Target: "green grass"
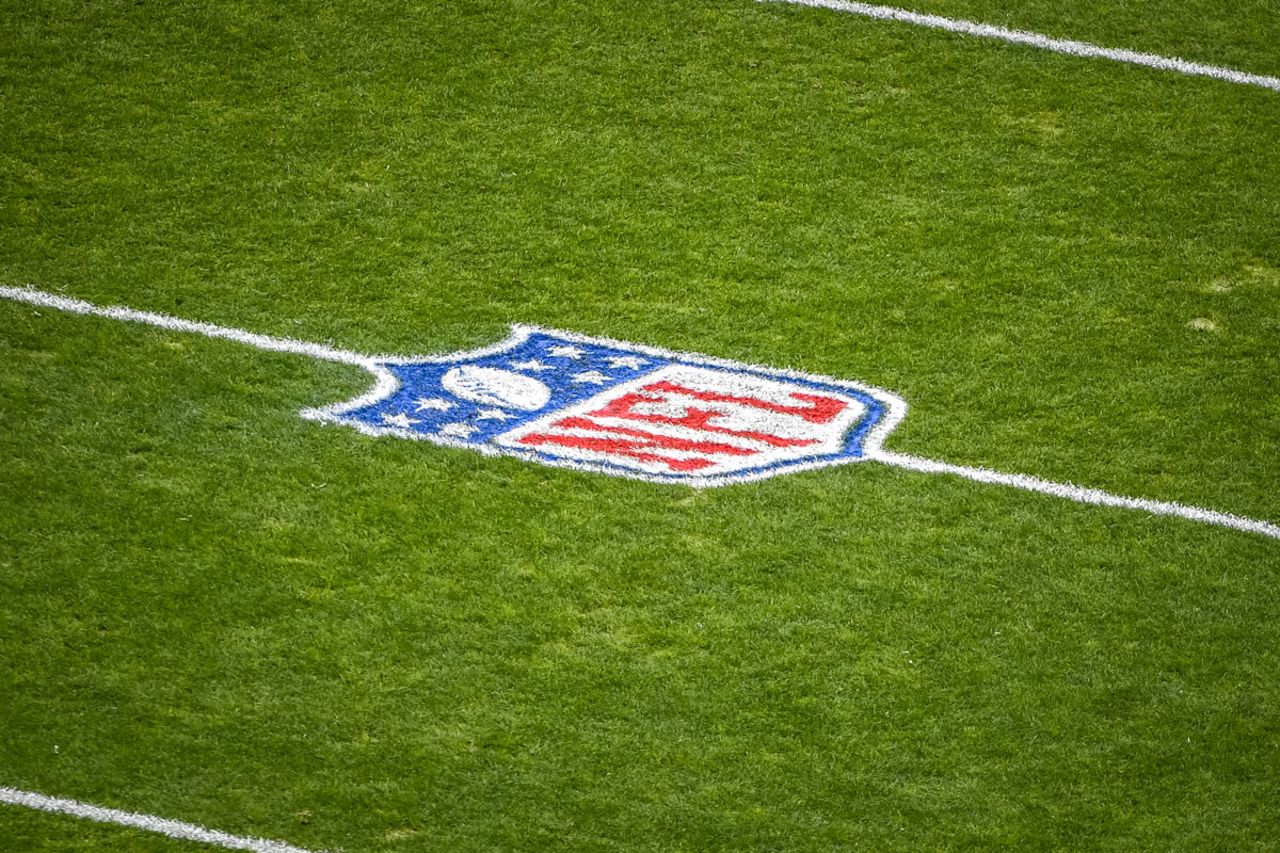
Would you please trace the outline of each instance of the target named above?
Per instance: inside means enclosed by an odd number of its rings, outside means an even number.
[[[581,474],[320,426],[295,415],[363,390],[362,371],[3,302],[0,320],[0,784],[334,850],[1011,849],[1280,850],[1279,543],[1244,533],[865,464],[703,492]],[[913,407],[889,449],[1280,520],[1280,94],[820,12],[746,2],[329,4],[7,3],[0,12],[0,281],[371,352],[437,352],[495,341],[509,322],[528,322],[870,382],[902,394]],[[937,2],[915,8],[1276,74],[1280,23],[1267,5]],[[0,850],[202,850],[125,830],[0,806]]]

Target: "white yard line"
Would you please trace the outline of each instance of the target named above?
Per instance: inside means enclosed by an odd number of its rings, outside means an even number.
[[[832,10],[880,20],[892,20],[919,26],[1031,46],[1048,51],[1085,58],[1101,58],[1194,76],[1203,76],[1243,85],[1255,86],[1280,92],[1280,78],[1253,74],[1234,69],[1123,49],[1106,48],[1086,42],[1056,38],[1037,33],[1012,29],[960,19],[954,19],[890,7],[843,0],[761,0],[761,2],[778,2]]]
[[[1046,494],[1080,503],[1145,511],[1155,515],[1175,516],[1198,522],[1212,524],[1280,539],[1280,527],[1273,523],[1176,503],[1120,496],[1099,490],[1077,486],[1073,484],[1048,481],[1027,475],[1003,473],[982,468],[954,465],[949,463],[880,450],[869,457],[897,467],[925,473],[943,473],[959,476],[982,483],[1003,485]]]
[[[259,334],[240,329],[187,320],[167,315],[142,311],[121,306],[104,306],[27,287],[0,286],[0,298],[82,315],[96,316],[154,326],[168,330],[199,334],[211,338],[229,340],[267,351],[297,354],[317,359],[359,366],[370,372],[375,381],[371,389],[352,404],[375,400],[392,392],[398,383],[395,377],[377,362],[376,357],[339,349],[316,343]],[[323,410],[309,410],[303,414],[323,420],[327,417]]]
[[[213,338],[228,339],[269,351],[290,352],[314,358],[361,366],[375,375],[375,386],[356,400],[319,410],[305,410],[302,416],[320,420],[333,420],[332,415],[386,396],[397,388],[397,379],[378,362],[405,362],[415,360],[447,361],[451,356],[434,356],[415,359],[366,355],[319,344],[261,335],[256,333],[116,306],[106,307],[29,288],[0,286],[0,298],[82,314],[142,323],[176,331],[191,332]],[[953,474],[984,483],[1004,485],[1046,494],[1081,503],[1143,511],[1153,514],[1172,516],[1280,539],[1280,527],[1273,523],[1182,504],[1121,496],[1068,483],[1056,483],[1025,475],[1004,473],[885,451],[879,443],[905,414],[905,401],[886,422],[885,430],[869,443],[865,459],[925,473]],[[745,365],[622,342],[612,342],[639,352],[696,358],[703,363],[745,366],[783,376],[792,374],[761,366]],[[370,435],[393,435],[405,438],[424,438],[408,430],[379,429],[356,424],[357,430]],[[494,449],[433,439],[437,443],[492,454]],[[537,327],[515,327],[513,341]],[[822,461],[797,467],[795,471],[832,464]],[[504,342],[476,352],[494,351],[508,345]],[[731,476],[716,484],[725,485],[739,480]],[[831,382],[852,386],[856,383],[827,378]],[[582,341],[606,340],[577,336]]]
[[[147,324],[170,330],[195,333],[208,337],[230,340],[264,350],[299,354],[318,359],[368,367],[371,360],[369,356],[333,348],[320,344],[258,334],[239,329],[186,320],[167,315],[142,311],[118,306],[101,306],[85,301],[24,287],[0,286],[0,298],[17,301],[77,314],[99,316],[123,321]]]
[[[51,797],[46,795],[0,786],[0,803],[24,807],[52,813],[63,814],[103,823],[109,823],[164,835],[170,838],[207,844],[233,850],[253,851],[253,853],[310,853],[308,851],[283,842],[235,835],[184,822],[98,806],[71,799]]]

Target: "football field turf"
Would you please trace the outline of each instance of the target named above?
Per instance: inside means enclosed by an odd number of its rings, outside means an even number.
[[[0,785],[327,851],[580,850],[1280,850],[1280,539],[867,461],[704,490],[559,469],[299,418],[368,389],[362,369],[0,299]],[[912,407],[885,449],[1278,522],[1280,505],[1280,92],[816,9],[754,2],[88,3],[0,2],[0,283],[366,353],[441,353],[491,345],[517,322],[866,383],[900,394]],[[1280,18],[1273,3],[923,0],[914,10],[1280,76]],[[0,803],[0,851],[202,851],[207,845]]]

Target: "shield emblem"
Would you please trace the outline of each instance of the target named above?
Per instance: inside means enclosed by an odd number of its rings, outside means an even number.
[[[793,471],[860,460],[872,454],[905,413],[905,403],[895,395],[857,383],[522,325],[500,344],[479,350],[429,357],[371,359],[379,384],[360,399],[307,413],[314,418],[346,424],[370,435],[392,435],[497,455],[515,456],[537,463],[648,480],[712,486],[763,478]]]

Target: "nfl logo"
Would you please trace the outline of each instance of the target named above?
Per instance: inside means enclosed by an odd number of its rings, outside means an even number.
[[[372,435],[391,435],[494,454],[516,456],[533,462],[647,480],[714,486],[868,458],[905,413],[905,402],[892,394],[860,384],[529,326],[515,326],[508,340],[485,349],[436,357],[374,358],[379,385],[363,398],[311,413],[321,419],[343,423]]]

